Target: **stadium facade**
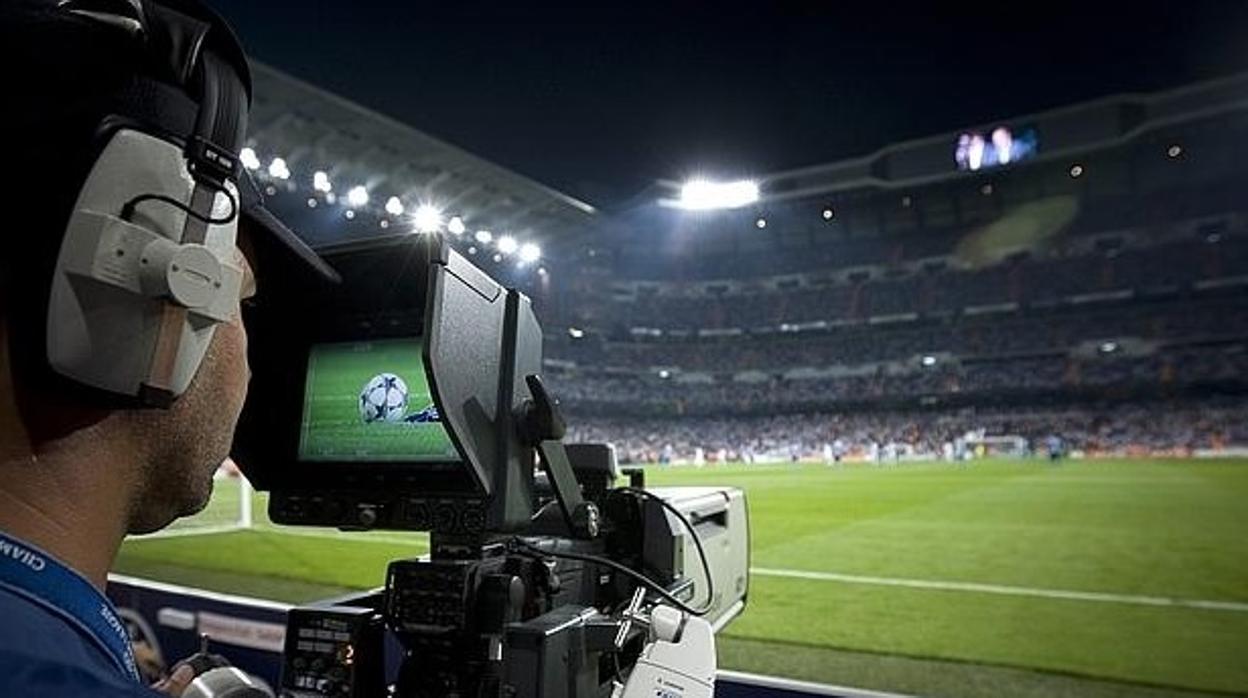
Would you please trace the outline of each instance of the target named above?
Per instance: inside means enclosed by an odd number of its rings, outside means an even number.
[[[1248,376],[1248,236],[1248,211],[1242,195],[1248,182],[1248,76],[1238,76],[1156,94],[1116,96],[1043,113],[1002,120],[885,148],[869,156],[760,177],[759,203],[729,211],[691,212],[659,204],[624,212],[630,234],[587,252],[559,310],[576,336],[560,335],[549,348],[566,398],[580,415],[609,418],[702,417],[698,431],[726,437],[698,439],[706,450],[791,449],[807,454],[827,441],[854,436],[860,444],[896,440],[931,452],[975,423],[1025,431],[1034,439],[1051,430],[1074,431],[1087,449],[1200,449],[1241,441],[1236,413],[1219,414],[1200,438],[1180,438],[1122,425],[1123,403],[1149,401],[1162,410],[1190,409],[1173,401],[1242,396]],[[770,415],[835,412],[782,444],[749,425]],[[847,410],[908,410],[867,427],[834,426]],[[642,449],[651,458],[666,443],[688,441],[680,433],[651,424]],[[924,429],[960,407],[980,410],[953,427]],[[1111,436],[1071,427],[1094,418],[1084,410],[1095,409]],[[633,433],[629,423],[609,422],[591,434]],[[1019,406],[1048,408],[1043,419],[1018,415]],[[727,416],[750,416],[755,421],[713,422]]]
[[[725,211],[688,211],[668,205],[679,185],[661,181],[636,204],[610,214],[266,67],[260,67],[251,144],[260,155],[257,170],[280,208],[316,244],[412,231],[410,211],[425,202],[462,225],[448,233],[486,269],[531,293],[546,328],[549,378],[574,416],[591,419],[586,434],[624,440],[626,455],[652,459],[662,448],[809,453],[845,437],[859,447],[888,441],[928,452],[975,423],[1039,437],[1052,430],[1078,431],[1077,444],[1090,449],[1194,450],[1244,442],[1239,407],[1248,385],[1248,132],[1248,74],[1158,93],[1121,95],[1035,114],[1009,118],[890,146],[867,156],[762,176],[758,203]],[[1128,403],[1175,414],[1215,415],[1198,436],[1148,435],[1121,423]],[[682,428],[628,421],[696,419],[719,439],[688,438]],[[765,419],[779,413],[813,427],[775,439]],[[541,244],[541,262],[527,265],[500,237]],[[364,186],[367,204],[343,205],[346,186]],[[1087,422],[1093,408],[1105,423],[1097,434],[1069,426]],[[279,178],[263,165],[279,154],[291,172]],[[313,187],[312,171],[322,171],[338,190]],[[851,412],[868,426],[839,423]],[[952,419],[950,410],[969,410],[972,416]]]

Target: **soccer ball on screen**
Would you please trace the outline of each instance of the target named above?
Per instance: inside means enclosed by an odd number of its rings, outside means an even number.
[[[405,415],[408,402],[408,388],[400,377],[391,373],[381,373],[370,379],[361,390],[359,400],[360,416],[365,423],[386,422],[400,422]]]

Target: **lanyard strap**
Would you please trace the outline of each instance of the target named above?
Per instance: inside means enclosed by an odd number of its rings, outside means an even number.
[[[0,533],[0,585],[39,604],[70,622],[95,642],[113,661],[121,672],[137,682],[141,681],[128,634],[110,601],[84,578],[41,550]]]

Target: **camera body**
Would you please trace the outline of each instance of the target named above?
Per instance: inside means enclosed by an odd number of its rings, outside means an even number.
[[[296,696],[418,696],[609,696],[655,639],[645,628],[643,609],[660,599],[718,630],[743,610],[748,589],[748,521],[743,493],[733,489],[693,488],[647,491],[640,470],[621,488],[613,450],[606,444],[563,444],[563,417],[541,381],[542,334],[527,296],[500,286],[437,236],[400,236],[319,250],[344,279],[337,289],[291,282],[265,291],[260,304],[246,310],[253,337],[251,396],[239,425],[233,456],[257,488],[270,491],[269,516],[276,524],[431,532],[429,556],[392,562],[384,589],[293,611],[288,622],[282,689]]]

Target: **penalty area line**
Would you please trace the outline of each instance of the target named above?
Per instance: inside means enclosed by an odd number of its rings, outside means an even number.
[[[1112,603],[1160,607],[1175,607],[1234,612],[1248,612],[1248,603],[1229,601],[1207,600],[1157,596],[1121,594],[964,582],[882,577],[798,570],[755,567],[750,570],[753,575],[773,577],[791,578],[861,585],[895,587],[924,590],[964,592],[1090,602]]]

